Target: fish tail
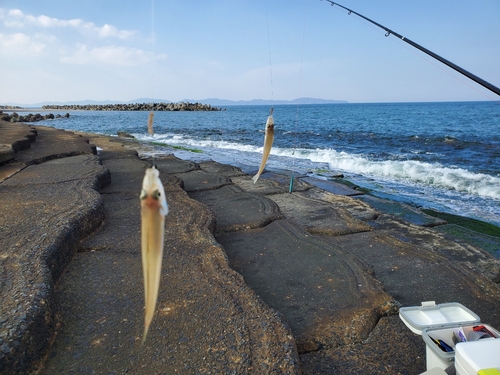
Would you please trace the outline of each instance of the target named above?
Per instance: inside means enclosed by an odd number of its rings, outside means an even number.
[[[257,173],[252,179],[254,183],[255,184],[259,178],[260,177],[260,173]]]
[[[145,342],[148,334],[149,329],[149,325],[145,325],[144,328],[143,336],[142,338],[141,345],[144,345]]]

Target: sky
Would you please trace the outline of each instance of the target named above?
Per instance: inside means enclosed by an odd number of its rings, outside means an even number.
[[[48,101],[60,102],[86,100],[130,101],[139,98],[154,98],[175,101],[214,98],[234,100],[268,99],[273,100],[290,100],[300,97],[308,97],[359,102],[410,102],[500,100],[499,96],[485,89],[393,36],[385,37],[384,31],[324,0],[163,0],[87,0],[83,1],[49,0],[0,0],[0,104],[13,103],[30,104]],[[412,1],[390,0],[340,0],[341,4],[395,31],[500,88],[500,0],[426,0]]]

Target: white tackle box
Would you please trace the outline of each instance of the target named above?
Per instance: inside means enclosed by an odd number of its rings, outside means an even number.
[[[453,332],[457,334],[460,329],[464,333],[466,338],[469,333],[476,326],[482,325],[497,338],[500,338],[500,332],[486,324],[481,323],[478,315],[466,307],[459,303],[446,303],[436,305],[434,301],[422,302],[421,306],[404,307],[400,308],[399,315],[401,319],[410,330],[415,333],[421,335],[426,345],[426,368],[429,370],[437,367],[443,369],[449,367],[455,359],[455,345],[453,339]],[[457,343],[457,345],[468,345],[476,341]],[[479,341],[497,341],[494,339],[482,339]],[[439,347],[446,348],[447,345],[450,351],[445,351]],[[436,340],[440,342],[440,344],[436,343]]]
[[[500,375],[500,340],[490,339],[482,339],[478,341],[457,344],[455,350],[455,367],[457,375]]]

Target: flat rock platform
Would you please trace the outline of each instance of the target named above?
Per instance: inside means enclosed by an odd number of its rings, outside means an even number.
[[[239,168],[210,161],[196,163],[165,154],[155,159],[166,193],[170,212],[166,218],[164,262],[157,308],[146,343],[141,345],[144,307],[142,266],[140,251],[140,214],[139,195],[145,170],[153,161],[139,158],[144,145],[132,139],[68,132],[48,127],[0,122],[0,299],[0,374],[419,374],[425,371],[425,345],[421,337],[412,333],[398,317],[399,307],[418,305],[423,301],[461,302],[493,327],[500,328],[500,261],[477,246],[453,236],[451,231],[436,230],[447,224],[412,208],[366,195],[332,180],[325,181],[303,176],[296,177],[294,193],[289,194],[287,172],[265,172],[256,184]]]

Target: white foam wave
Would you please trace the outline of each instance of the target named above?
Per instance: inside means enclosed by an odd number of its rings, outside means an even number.
[[[133,134],[137,139],[147,141],[153,141],[161,143],[179,145],[200,148],[221,149],[238,150],[246,152],[262,152],[262,147],[260,147],[249,145],[219,140],[204,140],[194,139],[184,135],[155,134],[154,138],[150,136],[146,136],[143,134]]]
[[[436,163],[426,163],[412,160],[400,161],[389,160],[381,161],[374,161],[362,156],[331,150],[306,150],[302,149],[295,153],[316,162],[327,162],[331,169],[373,177],[431,186],[500,200],[500,178],[484,174],[471,172],[465,169],[446,167]],[[279,150],[279,154],[284,155],[290,151]]]
[[[271,157],[275,155],[288,158],[306,159],[316,163],[328,164],[331,170],[360,175],[386,181],[397,181],[408,184],[414,184],[450,190],[482,197],[500,200],[500,178],[480,173],[474,173],[464,169],[447,167],[437,163],[427,163],[410,160],[395,160],[375,161],[361,155],[344,152],[338,152],[332,149],[296,149],[273,147]],[[262,147],[219,140],[200,140],[184,135],[155,134],[154,141],[159,142],[171,143],[204,149],[212,149],[235,150],[241,152],[241,159],[245,158],[244,153],[262,153]],[[146,137],[142,136],[146,140],[151,140]],[[142,135],[136,135],[139,139]]]

